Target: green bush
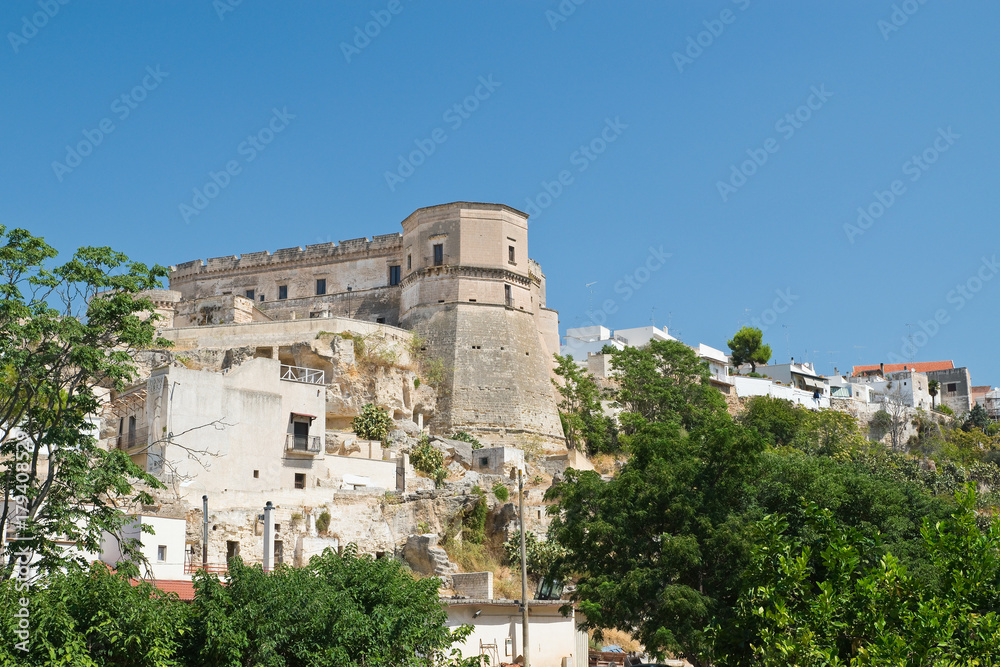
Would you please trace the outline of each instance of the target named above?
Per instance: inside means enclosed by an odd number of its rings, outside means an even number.
[[[483,448],[483,444],[476,438],[467,432],[463,431],[459,431],[450,436],[450,439],[465,442],[471,444],[473,450],[475,450]]]
[[[427,436],[421,436],[418,445],[413,448],[410,455],[410,459],[413,466],[416,470],[427,474],[431,474],[437,469],[443,467],[444,457],[442,452],[431,445]]]
[[[487,513],[487,507],[485,493],[479,486],[474,486],[471,493],[477,497],[475,505],[466,514],[463,518],[463,540],[473,544],[482,544],[485,539],[485,524]]]
[[[941,403],[934,407],[934,411],[946,415],[950,416],[954,416],[954,411],[950,407],[945,404]]]
[[[362,439],[385,441],[393,424],[392,420],[385,408],[371,404],[366,404],[362,409],[361,413],[352,420],[353,431]]]
[[[558,559],[565,554],[565,549],[554,541],[548,540],[540,540],[531,532],[526,532],[525,537],[526,563],[528,573],[534,576],[547,576]],[[509,564],[515,568],[519,568],[520,560],[520,531],[515,531],[504,544],[504,552]]]
[[[509,497],[509,492],[506,486],[501,482],[497,482],[492,488],[492,490],[497,499],[502,503],[507,501]]]
[[[331,516],[329,512],[324,509],[317,518],[316,523],[316,529],[318,533],[325,533],[329,528],[331,521]]]

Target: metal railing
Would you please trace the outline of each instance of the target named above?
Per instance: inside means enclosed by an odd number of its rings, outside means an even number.
[[[281,373],[280,378],[282,380],[320,385],[325,384],[325,372],[321,370],[287,365],[282,364],[280,368]]]
[[[313,454],[318,454],[321,450],[320,436],[303,436],[290,433],[286,435],[286,451]]]
[[[148,427],[142,427],[129,432],[123,433],[114,437],[116,447],[126,451],[139,446],[146,446],[148,443]]]

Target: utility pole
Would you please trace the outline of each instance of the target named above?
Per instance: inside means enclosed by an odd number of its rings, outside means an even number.
[[[207,573],[208,559],[208,495],[203,495],[203,527],[202,560],[202,567]]]
[[[525,667],[530,667],[529,648],[529,630],[527,588],[526,557],[524,511],[524,496],[523,473],[520,469],[518,475],[519,501],[520,546],[521,568],[522,598],[521,610],[522,614],[522,652]]]

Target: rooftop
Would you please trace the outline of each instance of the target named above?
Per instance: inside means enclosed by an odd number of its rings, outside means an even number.
[[[908,370],[924,373],[932,371],[949,370],[954,368],[953,361],[916,362],[895,364],[853,366],[852,375],[870,374],[876,372],[887,373],[899,371]]]

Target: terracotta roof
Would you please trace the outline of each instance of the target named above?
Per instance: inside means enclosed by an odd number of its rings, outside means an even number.
[[[954,368],[953,361],[935,361],[933,362],[917,362],[893,364],[884,364],[884,372],[887,373],[901,371],[905,369],[925,373],[931,371],[949,370]],[[868,365],[854,366],[851,374],[855,376],[880,370],[880,365]]]
[[[176,593],[181,601],[192,601],[195,597],[195,592],[192,580],[153,580],[146,582],[139,580],[133,579],[129,582],[134,586],[138,586],[142,583],[150,583],[160,590],[166,593]]]

